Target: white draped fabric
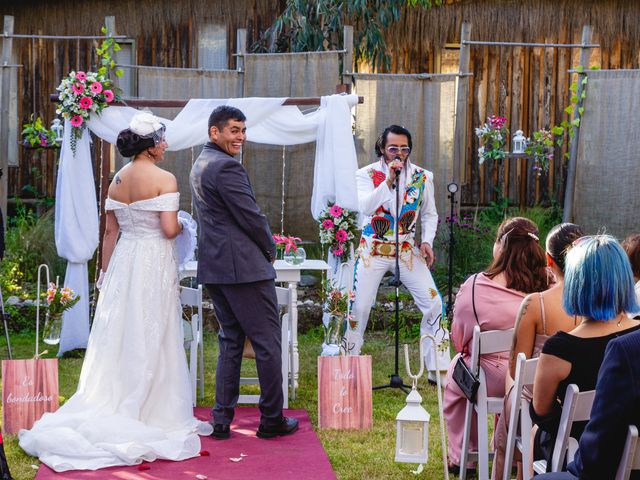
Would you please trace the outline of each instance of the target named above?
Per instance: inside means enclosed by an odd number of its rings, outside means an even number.
[[[164,119],[168,150],[181,150],[208,142],[207,125],[209,114],[217,106],[226,104],[239,108],[247,116],[247,141],[276,145],[294,145],[316,141],[316,152],[311,210],[312,215],[317,218],[328,202],[335,202],[348,209],[357,209],[357,194],[355,186],[355,173],[357,169],[357,159],[352,133],[350,108],[357,104],[357,95],[334,95],[322,97],[320,109],[305,115],[296,106],[283,106],[283,98],[191,99],[174,120]],[[76,305],[65,313],[59,355],[70,349],[86,347],[89,331],[88,285],[87,264],[98,245],[99,223],[88,133],[78,140],[75,157],[69,145],[71,127],[67,119],[57,182],[55,232],[58,254],[69,261],[65,284],[83,297]],[[100,116],[92,115],[87,125],[95,135],[114,144],[118,133],[129,124],[130,119],[138,110],[128,107],[113,106],[104,110]]]

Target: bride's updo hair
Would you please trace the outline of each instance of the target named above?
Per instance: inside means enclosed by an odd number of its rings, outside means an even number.
[[[128,128],[121,131],[118,135],[116,143],[118,149],[121,155],[125,157],[133,157],[146,149],[155,147],[161,142],[164,137],[165,127],[157,117],[148,112],[140,112],[133,117]]]

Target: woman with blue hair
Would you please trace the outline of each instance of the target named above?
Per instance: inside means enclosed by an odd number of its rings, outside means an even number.
[[[563,305],[567,313],[582,318],[581,324],[569,332],[558,332],[547,340],[540,356],[535,378],[531,411],[532,418],[538,427],[534,442],[534,459],[545,458],[549,467],[562,408],[561,404],[568,384],[576,384],[581,392],[595,389],[597,377],[608,342],[618,336],[640,329],[640,323],[627,317],[627,312],[637,311],[638,307],[634,291],[634,280],[628,257],[618,242],[608,234],[578,238],[566,256],[565,277]],[[587,422],[580,422],[573,425],[571,436],[578,440]]]

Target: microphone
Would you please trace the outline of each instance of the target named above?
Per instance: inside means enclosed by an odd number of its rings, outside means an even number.
[[[402,168],[395,168],[395,170],[396,180],[397,180],[401,173]],[[394,161],[401,161],[401,160],[400,156],[396,156],[394,159]]]

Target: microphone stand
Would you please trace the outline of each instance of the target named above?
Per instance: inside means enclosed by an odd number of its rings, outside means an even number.
[[[396,170],[395,185],[396,194],[395,219],[395,296],[395,366],[394,373],[390,375],[390,383],[373,387],[373,391],[386,388],[397,388],[408,394],[411,390],[411,386],[405,384],[399,374],[399,292],[400,282],[399,255],[400,251],[399,240],[399,206],[400,196],[399,192],[400,188],[399,182],[400,178],[400,169]]]
[[[453,303],[452,299],[453,277],[453,271],[454,249],[455,245],[454,226],[455,206],[456,202],[455,197],[455,192],[449,192],[450,206],[449,229],[448,269],[448,298],[446,308],[446,315],[449,320],[451,326],[452,318],[452,311]]]

